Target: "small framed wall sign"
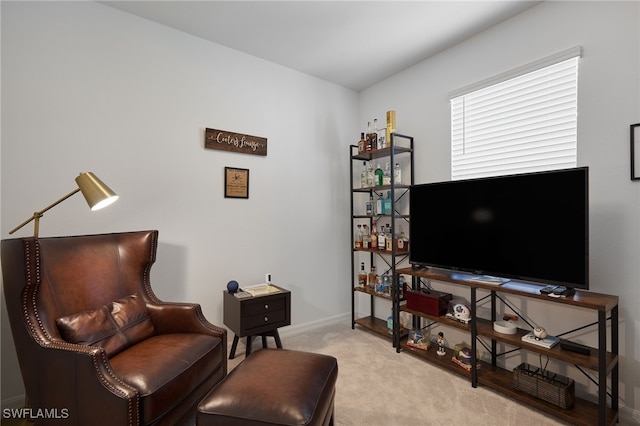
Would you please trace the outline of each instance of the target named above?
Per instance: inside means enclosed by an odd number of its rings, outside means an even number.
[[[240,198],[249,199],[249,169],[225,167],[224,198]]]
[[[631,167],[631,180],[635,181],[640,179],[640,127],[640,123],[636,124],[632,124],[630,127],[630,145]]]

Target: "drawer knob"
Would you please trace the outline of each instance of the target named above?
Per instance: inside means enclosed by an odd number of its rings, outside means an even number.
[[[267,304],[265,304],[264,307],[265,309],[269,309],[269,305]]]
[[[265,316],[264,319],[265,322],[268,322],[268,317]]]

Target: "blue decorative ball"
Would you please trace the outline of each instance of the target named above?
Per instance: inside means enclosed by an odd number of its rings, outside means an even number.
[[[228,282],[227,287],[229,293],[235,293],[238,291],[239,285],[237,281],[233,280],[232,280]]]

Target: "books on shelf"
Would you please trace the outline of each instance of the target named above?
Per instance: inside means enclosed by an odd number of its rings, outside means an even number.
[[[527,343],[539,346],[549,349],[556,345],[560,339],[554,336],[546,336],[544,339],[536,338],[532,331],[522,337],[521,340]]]

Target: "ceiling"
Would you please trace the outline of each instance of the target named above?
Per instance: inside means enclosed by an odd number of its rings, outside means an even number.
[[[302,72],[339,85],[359,91],[426,59],[476,34],[535,5],[540,1],[511,0],[493,1],[302,1],[191,1],[187,0],[165,1],[98,1],[103,4],[246,53]]]

